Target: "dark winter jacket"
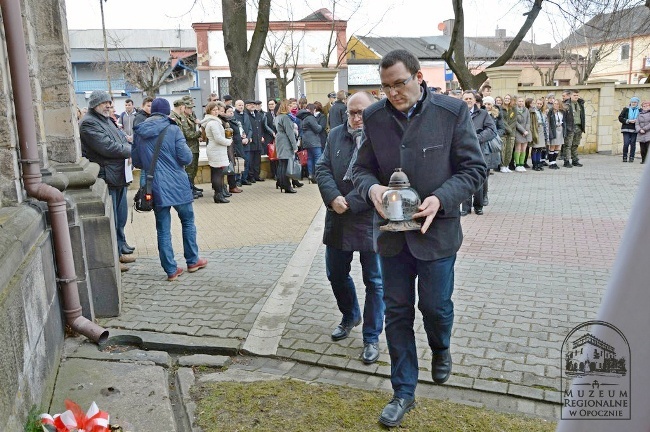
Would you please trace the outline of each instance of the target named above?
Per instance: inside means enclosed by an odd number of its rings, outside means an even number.
[[[262,119],[262,114],[258,112],[245,110],[245,115],[249,120],[251,127],[252,135],[248,136],[250,140],[246,150],[249,151],[262,151]]]
[[[250,122],[250,116],[246,114],[246,109],[241,114],[238,110],[234,110],[234,118],[239,121],[242,127],[242,131],[243,133],[242,138],[246,137],[249,140],[247,144],[243,144],[243,147],[246,152],[251,151],[249,148],[252,144],[251,139],[253,133],[252,126]]]
[[[327,129],[327,116],[324,112],[320,112],[320,114],[315,116],[318,123],[321,127],[322,129],[320,133],[319,132],[319,136],[321,143],[321,147],[325,148],[326,141],[328,136]]]
[[[133,127],[143,122],[148,118],[150,117],[150,114],[146,113],[143,109],[138,109],[134,119],[133,122]]]
[[[473,124],[480,144],[486,143],[497,136],[497,130],[495,124],[491,115],[486,110],[478,108],[476,105],[471,115],[471,119]]]
[[[322,198],[329,210],[326,215],[323,244],[345,251],[373,251],[372,237],[373,229],[373,209],[359,194],[353,186],[352,182],[343,180],[356,144],[344,124],[330,131],[322,156],[316,164],[315,175]],[[331,209],[330,203],[339,196],[344,196],[350,209],[341,215]]]
[[[557,125],[557,121],[555,113],[555,110],[552,108],[548,110],[547,116],[548,120],[549,136],[549,141],[554,141],[557,137],[557,131],[556,133]],[[563,133],[562,139],[566,138],[567,134],[566,124],[563,120],[562,125],[562,135]],[[566,114],[566,111],[561,111],[563,118]]]
[[[131,146],[128,142],[124,133],[118,129],[111,119],[98,113],[94,109],[90,109],[84,116],[79,124],[80,136],[82,148],[82,155],[92,162],[97,163],[100,167],[98,177],[103,179],[109,187],[123,187],[127,186],[125,174],[125,159],[131,158]]]
[[[235,156],[243,158],[244,156],[244,147],[242,143],[242,138],[241,134],[242,130],[242,126],[240,122],[233,117],[229,121],[230,126],[233,130],[233,137],[232,146]]]
[[[304,109],[297,112],[297,117],[301,120],[300,127],[301,131],[300,135],[302,148],[314,148],[321,147],[321,143],[319,135],[323,128],[318,123],[313,114],[308,109]]]
[[[134,128],[133,165],[138,168],[149,170],[158,137],[165,127],[169,126],[164,137],[153,176],[153,193],[155,206],[163,207],[190,203],[194,199],[184,166],[189,164],[193,158],[192,153],[188,146],[181,130],[172,120],[165,116],[158,114],[154,114],[148,119]]]
[[[629,114],[629,107],[625,107],[621,112],[618,117],[619,121],[622,125],[621,128],[621,132],[636,133],[635,122],[629,122],[628,118]],[[641,111],[639,107],[639,112]]]
[[[341,125],[346,123],[347,118],[346,114],[347,110],[345,103],[339,100],[336,100],[329,109],[328,118],[329,129],[331,130],[337,126]]]
[[[469,113],[468,107],[463,101],[443,95],[431,93],[423,82],[421,88],[424,96],[416,105],[409,119],[393,107],[387,99],[383,99],[363,110],[364,138],[352,171],[352,177],[355,187],[363,198],[371,205],[369,190],[375,184],[388,185],[389,180],[396,168],[401,167],[408,177],[412,188],[416,190],[422,200],[433,194],[439,199],[441,206],[425,235],[418,231],[398,232],[380,231],[381,218],[376,215],[373,233],[375,240],[375,250],[384,257],[398,254],[406,244],[415,258],[423,260],[435,260],[451,256],[457,252],[462,242],[462,233],[460,221],[460,203],[477,190],[486,179],[487,169]]]

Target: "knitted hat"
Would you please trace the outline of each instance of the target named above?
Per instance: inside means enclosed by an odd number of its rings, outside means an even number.
[[[630,98],[630,104],[636,102],[638,104],[640,103],[640,99],[638,97],[634,96],[635,97]]]
[[[485,96],[482,101],[484,105],[488,103],[492,104],[493,106],[495,103],[495,99],[493,97],[489,96]]]
[[[91,93],[89,100],[89,104],[88,102],[89,109],[93,109],[102,103],[112,101],[111,97],[106,91],[96,90]]]
[[[170,105],[168,101],[166,99],[162,98],[155,98],[152,103],[151,108],[151,114],[158,113],[168,116],[170,113]]]

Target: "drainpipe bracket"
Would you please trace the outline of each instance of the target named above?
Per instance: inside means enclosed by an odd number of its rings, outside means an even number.
[[[70,283],[75,282],[79,279],[76,277],[75,278],[69,279],[56,278],[56,281],[60,283]]]
[[[40,159],[19,159],[19,163],[32,164],[40,164]]]

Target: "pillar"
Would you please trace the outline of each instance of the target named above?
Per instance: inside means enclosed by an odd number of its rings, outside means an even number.
[[[339,71],[338,69],[320,68],[309,68],[302,71],[301,75],[305,83],[306,98],[311,102],[318,101],[324,104],[329,100],[327,95],[335,89],[334,80]]]

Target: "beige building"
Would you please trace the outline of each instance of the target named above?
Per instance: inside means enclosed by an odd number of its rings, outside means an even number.
[[[575,54],[579,54],[584,60],[581,64],[574,64],[588,80],[599,79],[612,79],[621,84],[639,84],[646,83],[650,70],[650,8],[641,5],[636,7],[597,16],[569,35],[560,45],[565,46]],[[590,73],[583,73],[584,69],[591,69]]]

